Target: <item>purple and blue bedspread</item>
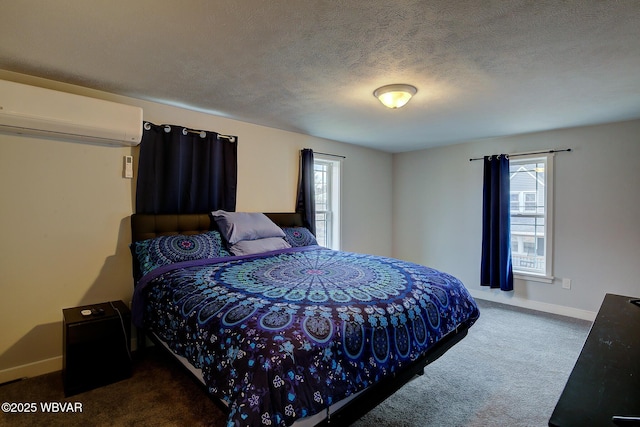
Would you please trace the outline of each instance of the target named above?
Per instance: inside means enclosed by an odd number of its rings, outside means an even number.
[[[476,304],[460,281],[450,275],[424,266],[389,258],[330,250],[316,246],[280,250],[256,256],[230,257],[180,263],[156,269],[141,279],[134,294],[134,319],[161,337],[174,352],[185,357],[196,367],[201,369],[209,392],[230,404],[228,426],[282,426],[292,424],[296,419],[312,415],[386,377],[414,361],[438,341],[458,327],[472,325],[480,314]]]

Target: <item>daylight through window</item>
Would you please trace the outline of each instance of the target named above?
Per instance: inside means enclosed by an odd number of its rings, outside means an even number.
[[[339,160],[329,159],[316,155],[314,162],[315,195],[316,213],[316,238],[319,245],[335,249],[340,249],[340,217],[339,213],[340,205],[340,169],[341,163]]]
[[[515,157],[510,160],[510,200],[511,222],[511,246],[513,267],[514,273],[551,278],[551,220],[552,168],[552,154],[543,156],[531,157]]]

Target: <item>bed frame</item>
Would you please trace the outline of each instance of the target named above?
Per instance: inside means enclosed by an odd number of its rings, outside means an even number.
[[[422,357],[387,379],[371,386],[359,394],[342,407],[330,414],[316,426],[343,426],[350,425],[386,399],[415,377],[424,373],[425,366],[436,360],[457,343],[465,337],[468,331],[468,326],[461,326],[455,331],[450,333],[437,343]],[[132,242],[144,240],[164,235],[188,234],[197,234],[216,229],[215,221],[209,213],[202,214],[132,214],[131,219]],[[265,213],[273,222],[282,227],[304,226],[301,214],[295,213]],[[144,350],[144,345],[146,334],[144,330],[138,329],[138,350]],[[134,258],[133,273],[135,279],[139,278],[139,269]],[[227,410],[225,404],[218,404],[223,410]],[[195,382],[202,385],[200,381],[194,377]],[[162,344],[156,347],[167,349]],[[211,398],[216,401],[215,397]],[[173,353],[169,352],[174,357]]]

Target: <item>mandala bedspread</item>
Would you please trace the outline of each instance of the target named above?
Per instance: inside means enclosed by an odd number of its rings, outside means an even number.
[[[318,247],[283,250],[258,256],[214,259],[200,265],[178,264],[149,281],[143,279],[136,290],[134,310],[144,309],[144,325],[162,338],[174,352],[184,356],[202,372],[209,391],[230,404],[229,425],[289,425],[299,418],[311,415],[389,375],[417,359],[436,342],[459,326],[473,324],[479,315],[477,306],[463,285],[454,277],[430,268],[394,259],[361,254],[334,251]]]

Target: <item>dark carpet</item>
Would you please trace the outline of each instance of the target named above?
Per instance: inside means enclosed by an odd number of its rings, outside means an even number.
[[[463,340],[438,360],[427,367],[424,374],[408,384],[356,423],[353,427],[484,426],[545,426],[561,393],[589,331],[590,322],[497,304],[478,300],[482,315]],[[0,413],[0,425],[19,426],[225,426],[226,416],[183,369],[161,352],[150,350],[143,359],[135,362],[132,378],[70,397],[64,398],[61,372],[52,373],[0,386],[0,403],[36,403],[36,413]],[[43,412],[40,406],[52,402],[70,402],[82,412]]]

